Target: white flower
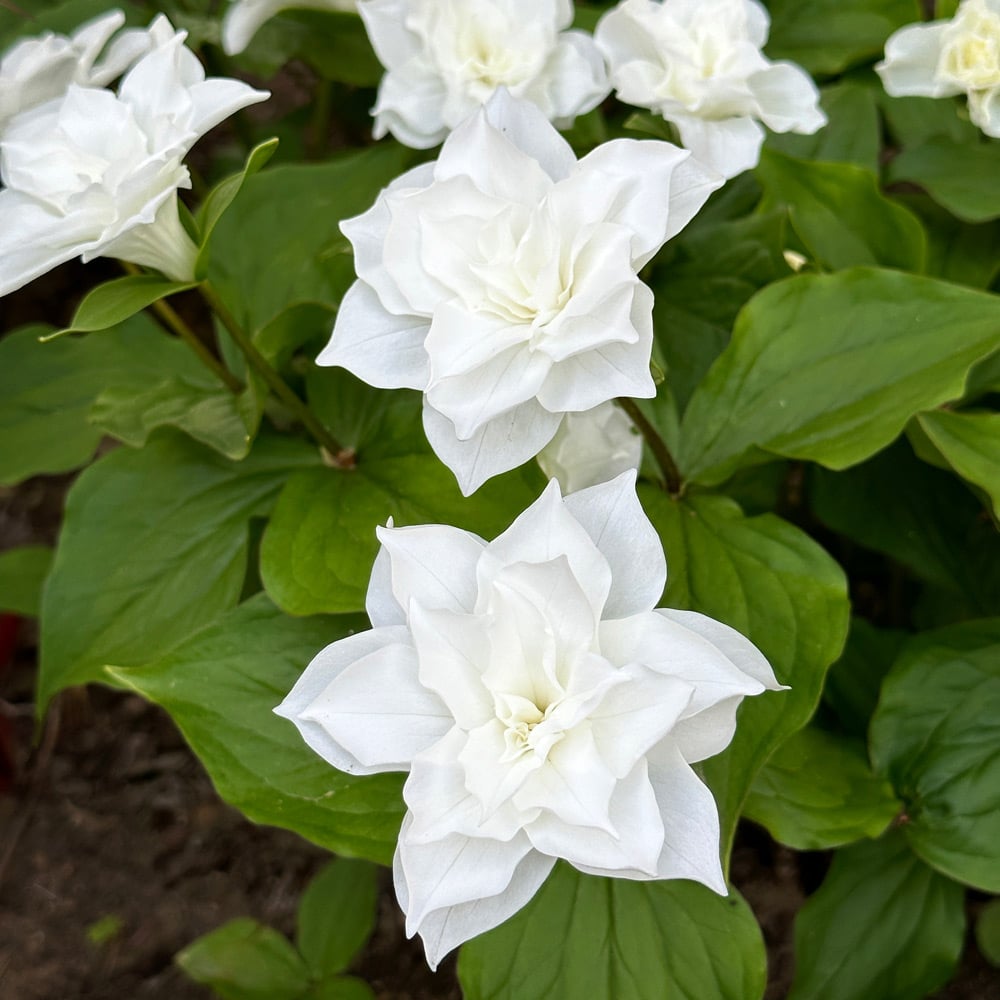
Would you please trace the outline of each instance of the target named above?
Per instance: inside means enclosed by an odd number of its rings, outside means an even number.
[[[235,80],[207,79],[195,55],[182,45],[186,34],[180,31],[145,55],[124,78],[117,95],[108,90],[70,84],[66,94],[14,117],[0,140],[0,178],[5,186],[0,192],[0,295],[5,295],[78,254],[84,261],[107,255],[151,267],[176,280],[191,280],[196,252],[178,217],[177,188],[190,186],[189,173],[180,161],[200,136],[236,111],[269,96]]]
[[[556,482],[498,538],[488,543],[465,531],[440,525],[378,530],[382,546],[374,566],[366,604],[374,629],[337,641],[315,657],[277,712],[295,722],[306,742],[332,765],[354,774],[409,770],[403,793],[407,808],[395,856],[394,881],[409,933],[422,935],[431,967],[460,943],[495,926],[526,904],[560,857],[587,873],[641,880],[680,878],[698,880],[722,895],[727,893],[719,858],[719,821],[713,796],[689,765],[723,751],[734,735],[737,709],[743,697],[779,687],[761,652],[735,630],[695,612],[655,609],[667,573],[659,540],[636,498],[633,472],[615,480],[562,498]]]
[[[432,148],[491,97],[498,87],[505,87],[516,97],[530,101],[560,127],[568,127],[576,116],[595,108],[609,93],[605,63],[592,38],[583,31],[568,30],[573,20],[572,0],[362,0],[358,7],[376,53],[387,71],[379,87],[374,130],[376,139],[390,131],[399,141],[416,148]]]
[[[108,46],[109,40],[126,21],[121,11],[112,11],[86,23],[70,37],[49,33],[19,41],[0,58],[0,134],[15,115],[63,95],[73,83],[86,86],[104,86],[119,76],[148,49],[147,32],[126,30]]]
[[[356,0],[235,0],[228,7],[222,26],[222,43],[225,52],[230,55],[237,54],[245,50],[261,26],[281,11],[289,9],[311,9],[325,11],[354,11],[358,8]]]
[[[636,274],[666,241],[682,229],[722,181],[670,143],[621,139],[603,144],[580,161],[535,106],[499,91],[487,106],[448,137],[438,160],[402,175],[380,194],[373,208],[340,227],[353,243],[358,279],[343,298],[330,342],[317,359],[319,364],[344,366],[372,385],[424,390],[424,427],[433,449],[455,473],[466,496],[489,478],[531,459],[553,437],[565,412],[590,409],[616,396],[652,397],[655,391],[649,368],[652,339],[652,294]]]
[[[675,125],[685,146],[704,162],[730,178],[757,164],[765,133],[759,122],[776,132],[813,133],[827,122],[818,105],[818,92],[809,75],[791,62],[770,62],[761,52],[769,31],[769,15],[755,0],[624,0],[600,20],[594,38],[609,60],[612,82],[621,101],[653,110]]]
[[[970,119],[987,135],[1000,138],[1000,0],[963,0],[953,19],[905,26],[889,37],[885,47],[885,60],[875,67],[888,93],[892,96],[948,97],[963,93],[967,94]]]
[[[606,402],[593,409],[577,413],[567,413],[552,440],[539,452],[537,459],[546,476],[557,480],[564,493],[570,493],[608,481],[628,470],[638,470],[641,462],[643,447],[642,439],[627,414],[612,402]]]

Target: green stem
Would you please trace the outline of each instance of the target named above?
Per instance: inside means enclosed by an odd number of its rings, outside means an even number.
[[[655,428],[647,419],[633,399],[621,397],[615,401],[625,411],[642,435],[652,452],[662,473],[667,491],[673,496],[678,496],[683,492],[684,484],[681,474],[666,444]]]
[[[245,387],[239,379],[213,354],[186,322],[166,301],[161,299],[153,303],[148,307],[167,330],[173,333],[186,343],[206,366],[234,393],[241,393]],[[141,274],[143,270],[128,262],[121,262],[124,269],[130,274]]]
[[[284,406],[296,416],[323,450],[327,461],[334,466],[346,467],[351,464],[351,456],[319,421],[305,403],[288,385],[277,371],[258,350],[250,338],[233,316],[214,288],[207,281],[198,286],[202,296],[241,350],[250,365],[260,374],[271,390]]]

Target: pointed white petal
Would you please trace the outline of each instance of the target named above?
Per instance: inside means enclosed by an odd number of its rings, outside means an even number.
[[[672,118],[677,127],[682,141],[697,159],[726,178],[734,177],[758,164],[765,134],[763,128],[749,116],[712,120],[685,115]]]
[[[538,162],[550,179],[557,182],[568,176],[576,165],[576,158],[569,144],[531,102],[516,100],[501,86],[485,105],[485,114],[487,121],[517,148]]]
[[[793,131],[806,134],[813,133],[826,124],[827,118],[819,106],[819,92],[811,77],[799,67],[791,63],[782,62],[771,65],[753,74],[749,79],[748,83],[758,103],[758,117],[772,130],[778,132]]]
[[[937,68],[948,24],[947,20],[924,24],[912,24],[898,30],[888,38],[885,48],[885,59],[875,67],[889,96],[916,96],[939,97],[954,95],[961,92],[961,88],[950,83],[937,80]]]

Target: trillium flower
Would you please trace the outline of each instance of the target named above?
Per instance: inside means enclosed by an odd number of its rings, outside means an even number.
[[[608,481],[629,470],[638,470],[642,459],[643,445],[642,439],[629,417],[613,402],[606,402],[591,410],[566,414],[554,437],[537,455],[538,462],[547,477],[558,481],[563,492],[569,493]]]
[[[354,246],[358,279],[342,300],[330,342],[317,359],[320,365],[341,365],[371,385],[388,388],[408,387],[424,391],[423,423],[433,449],[454,472],[466,496],[491,477],[533,458],[557,431],[564,413],[590,409],[616,396],[653,397],[655,390],[649,369],[652,339],[652,294],[636,275],[664,243],[682,229],[723,180],[669,142],[620,140],[604,143],[578,163],[568,144],[533,105],[501,92],[446,140],[438,160],[405,173],[381,193],[372,209],[340,226]]]
[[[126,31],[108,45],[112,37],[124,24],[125,18],[121,11],[112,11],[86,23],[69,37],[49,32],[18,42],[0,58],[0,135],[13,116],[64,95],[71,84],[102,87],[117,78],[151,47],[149,32],[136,30]]]
[[[289,9],[308,9],[324,11],[355,11],[357,7],[356,0],[235,0],[228,8],[222,26],[222,43],[224,51],[230,55],[235,55],[245,50],[261,26],[280,12]]]
[[[736,631],[699,613],[656,608],[667,571],[660,543],[636,496],[634,472],[563,498],[556,481],[492,543],[467,532],[441,525],[379,529],[382,547],[374,566],[366,603],[374,629],[335,642],[317,655],[276,712],[295,722],[306,742],[334,767],[355,774],[409,770],[403,793],[407,808],[395,854],[394,883],[410,936],[420,933],[432,968],[456,945],[499,924],[527,903],[560,857],[586,873],[640,880],[683,878],[701,882],[720,894],[727,893],[719,857],[719,823],[715,799],[690,766],[725,749],[734,735],[737,708],[744,697],[779,688],[771,669],[758,649]]]
[[[896,31],[886,42],[884,60],[875,67],[888,93],[892,96],[950,97],[963,93],[967,95],[970,120],[988,136],[1000,138],[1000,0],[963,0],[952,19],[909,25]]]
[[[624,0],[600,19],[594,38],[609,60],[612,83],[622,102],[650,109],[675,125],[683,143],[696,157],[730,178],[757,164],[765,133],[759,122],[776,132],[813,133],[827,122],[818,105],[818,91],[808,74],[791,62],[770,62],[761,52],[771,26],[767,11],[755,0]]]
[[[560,127],[568,127],[576,116],[595,108],[610,92],[603,58],[588,33],[570,29],[574,12],[571,0],[364,0],[358,6],[376,53],[387,71],[379,87],[374,130],[376,139],[390,132],[400,141],[415,148],[432,148],[491,97],[498,87],[506,87],[513,95],[530,101]]]
[[[182,45],[187,33],[179,31],[140,59],[124,78],[118,92],[70,84],[65,94],[14,117],[0,140],[0,219],[0,295],[5,295],[71,258],[115,257],[160,270],[170,279],[191,280],[197,249],[180,224],[177,203],[177,188],[190,186],[189,175],[181,160],[198,138],[234,112],[269,96],[233,79],[208,79],[194,54]]]

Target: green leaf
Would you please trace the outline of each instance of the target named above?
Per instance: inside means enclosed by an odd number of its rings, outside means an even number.
[[[648,283],[654,292],[654,334],[668,369],[666,378],[679,405],[686,405],[695,388],[728,341],[738,311],[759,288],[790,273],[783,256],[786,226],[784,212],[749,217],[697,228],[679,238],[673,246],[674,256],[656,268]]]
[[[935,137],[920,145],[905,150],[891,161],[887,168],[887,179],[893,182],[906,181],[920,185],[937,202],[960,219],[973,223],[984,222],[1000,217],[1000,194],[994,181],[1000,169],[1000,146],[994,143],[957,146],[946,137]]]
[[[368,939],[375,925],[377,904],[377,873],[374,866],[364,861],[340,858],[331,862],[311,881],[300,901],[297,920],[297,943],[300,951],[315,978],[324,979],[344,970]]]
[[[847,643],[842,655],[829,670],[823,692],[823,700],[835,715],[840,728],[850,735],[859,739],[866,739],[870,720],[876,708],[883,678],[888,672],[908,634],[900,629],[877,629],[863,619],[855,617],[851,622]]]
[[[980,952],[992,965],[1000,967],[1000,899],[993,899],[982,908],[977,919],[975,929],[976,941]]]
[[[989,496],[995,517],[1000,518],[1000,414],[989,412],[964,412],[960,413],[938,410],[918,415],[917,420],[922,430],[955,471],[964,479],[985,491]]]
[[[659,490],[644,487],[639,490],[645,510],[662,538],[669,569],[664,605],[695,610],[728,624],[750,638],[769,659],[779,681],[792,689],[744,699],[734,740],[726,751],[700,765],[720,809],[723,864],[727,862],[732,835],[742,804],[757,771],[780,743],[809,720],[820,697],[825,671],[841,651],[847,631],[849,606],[843,573],[834,561],[801,530],[771,514],[747,519],[734,502],[719,496],[698,496],[678,503]]]
[[[811,460],[834,469],[846,468],[876,453],[896,438],[912,415],[961,396],[970,366],[1000,347],[1000,298],[942,282],[893,271],[858,268],[831,275],[800,275],[767,287],[750,300],[738,317],[731,342],[694,394],[684,418],[678,463],[687,478],[707,485],[721,483],[741,465],[768,460],[767,453]]]
[[[263,595],[257,595],[201,630],[156,663],[132,669],[111,669],[110,675],[166,709],[205,766],[220,796],[254,821],[289,829],[328,849],[385,863],[390,862],[403,812],[401,775],[385,774],[361,778],[336,770],[307,746],[293,725],[273,712],[319,649],[366,625],[362,617],[293,619],[280,613]]]
[[[37,36],[47,30],[63,34],[73,34],[83,23],[110,11],[108,0],[66,0],[62,2],[55,0],[12,0],[13,5],[30,16],[25,16],[16,10],[4,9],[0,26],[0,53],[22,36]],[[140,13],[126,5],[126,24],[135,25],[143,23]]]
[[[905,97],[892,97],[886,93],[881,81],[873,80],[874,92],[894,145],[905,149],[915,147],[934,137],[941,137],[952,143],[965,145],[979,145],[983,140],[982,133],[969,120],[958,100],[909,96]],[[961,105],[966,104],[963,96]]]
[[[821,105],[828,118],[828,123],[812,135],[802,135],[791,132],[768,134],[767,148],[803,160],[850,163],[874,172],[878,172],[881,141],[880,128],[875,93],[872,87],[853,81],[843,81],[821,89]]]
[[[862,745],[814,727],[805,727],[783,743],[759,772],[744,805],[744,815],[765,827],[777,841],[797,850],[822,850],[881,834],[899,811],[899,805],[888,782],[873,775]]]
[[[178,953],[175,960],[190,978],[211,988],[216,995],[227,1000],[300,1000],[309,984],[308,974],[302,959],[286,938],[276,931],[249,918],[240,918],[231,921],[197,940]]]
[[[42,587],[52,562],[53,550],[47,546],[37,545],[11,549],[0,553],[0,610],[33,617],[38,615]]]
[[[42,601],[38,710],[41,714],[52,695],[65,686],[105,679],[104,665],[134,665],[157,657],[237,603],[246,571],[249,520],[267,514],[287,475],[318,460],[314,449],[291,439],[261,439],[247,460],[234,464],[179,436],[161,434],[140,451],[119,449],[107,455],[83,473],[68,494],[63,530]]]
[[[355,277],[351,245],[337,228],[341,220],[368,210],[381,189],[414,162],[414,153],[392,142],[353,152],[323,164],[280,166],[248,179],[239,198],[219,221],[209,242],[209,278],[245,330],[254,333],[296,302],[316,302],[336,306]]]
[[[222,181],[212,189],[199,209],[197,218],[201,235],[201,243],[195,267],[196,276],[204,277],[208,271],[209,244],[215,228],[220,219],[240,193],[248,178],[259,172],[273,156],[277,149],[280,140],[272,138],[256,146],[249,154],[242,171]]]
[[[822,267],[835,270],[856,266],[880,265],[920,272],[926,265],[927,238],[920,220],[909,210],[881,195],[875,172],[849,163],[817,163],[794,159],[774,151],[764,150],[755,173],[766,194],[760,210],[787,209],[792,226],[809,253]]]
[[[890,556],[936,587],[938,602],[948,595],[959,618],[1000,614],[1000,536],[976,499],[953,476],[918,461],[904,441],[859,467],[835,474],[818,469],[811,471],[809,493],[814,514],[829,528],[870,549]]]
[[[825,881],[799,913],[795,928],[796,974],[789,1000],[920,1000],[947,981],[955,969],[962,948],[965,920],[961,887],[937,874],[913,855],[900,833],[894,832],[877,841],[861,843],[838,851]]]
[[[881,700],[872,722],[870,741],[875,768],[888,776],[905,805],[910,820],[903,829],[913,849],[922,859],[950,877],[986,891],[1000,892],[1000,813],[995,806],[1000,777],[1000,619],[991,619],[923,634],[908,643],[883,684]]]
[[[335,613],[361,610],[378,545],[374,529],[392,517],[397,525],[444,523],[470,530],[489,538],[499,533],[542,492],[543,480],[534,463],[490,481],[469,499],[462,496],[452,472],[431,453],[422,431],[419,393],[375,391],[352,377],[326,370],[309,375],[310,398],[341,444],[357,451],[357,467],[349,471],[325,468],[306,470],[288,479],[264,536],[261,549],[261,575],[268,593],[276,603],[291,614]]]
[[[458,975],[466,1000],[664,1000],[758,1000],[763,994],[766,977],[766,958],[760,931],[750,909],[734,889],[729,897],[719,897],[700,884],[681,880],[640,882],[581,875],[561,863],[527,906],[500,927],[464,945],[459,956]]]
[[[262,409],[255,386],[236,394],[223,385],[206,369],[197,364],[191,355],[194,372],[169,376],[142,388],[134,386],[117,386],[104,390],[96,399],[88,414],[90,422],[132,447],[142,447],[155,429],[166,426],[174,426],[230,459],[239,460],[246,456],[259,426]]]
[[[813,75],[836,74],[853,65],[868,62],[881,55],[885,41],[889,34],[906,24],[920,19],[921,12],[915,0],[811,0],[807,4],[797,0],[770,0],[771,29],[766,51],[769,58],[795,61]]]
[[[171,295],[197,287],[195,282],[179,282],[156,276],[143,274],[126,276],[106,282],[92,289],[81,301],[69,326],[40,338],[45,342],[72,333],[86,333],[102,331],[118,325],[154,303]]]

